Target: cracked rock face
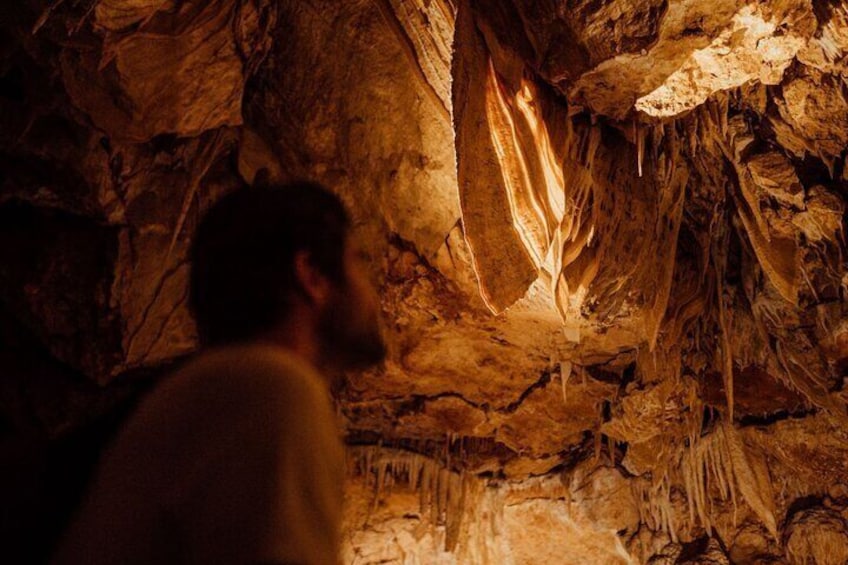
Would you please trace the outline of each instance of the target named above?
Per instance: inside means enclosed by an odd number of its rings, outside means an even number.
[[[274,179],[315,178],[339,192],[368,243],[380,289],[390,356],[383,368],[350,376],[338,395],[340,417],[350,448],[345,560],[352,563],[842,563],[846,559],[848,315],[846,258],[848,10],[837,0],[453,1],[125,0],[28,1],[0,9],[0,290],[0,366],[3,433],[65,438],[133,395],[137,374],[159,372],[197,347],[186,305],[187,251],[197,218],[215,200],[266,167]]]

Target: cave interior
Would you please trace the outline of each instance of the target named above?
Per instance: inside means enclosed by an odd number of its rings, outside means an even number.
[[[620,564],[848,564],[848,269],[845,226],[848,191],[848,8],[839,0],[354,0],[25,0],[0,5],[0,477],[3,487],[2,544],[11,555],[44,557],[105,442],[139,395],[197,348],[197,334],[187,307],[188,252],[194,228],[211,203],[264,170],[276,181],[315,178],[341,196],[367,243],[390,354],[379,368],[349,375],[335,394],[347,461],[343,561],[352,564]]]

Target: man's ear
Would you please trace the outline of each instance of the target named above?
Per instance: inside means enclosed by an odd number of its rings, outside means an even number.
[[[295,252],[293,263],[295,277],[306,298],[312,303],[318,306],[323,306],[328,302],[331,291],[331,285],[330,281],[325,274],[320,271],[313,263],[311,255],[308,251],[303,250]]]

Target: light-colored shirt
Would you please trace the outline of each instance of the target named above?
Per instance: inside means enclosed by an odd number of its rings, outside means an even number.
[[[266,344],[225,347],[204,353],[161,383],[140,405],[104,455],[82,508],[66,533],[55,563],[116,564],[149,563],[256,563],[337,564],[343,491],[343,451],[326,383],[310,364],[284,349]]]

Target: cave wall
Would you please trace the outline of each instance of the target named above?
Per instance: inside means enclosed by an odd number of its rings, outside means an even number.
[[[844,562],[848,544],[848,446],[844,381],[848,358],[845,244],[848,13],[840,2],[653,1],[559,2],[415,0],[335,1],[240,0],[143,2],[135,0],[30,1],[0,8],[0,107],[0,352],[4,461],[44,462],[58,445],[73,455],[79,435],[102,428],[160,374],[196,348],[196,334],[186,308],[187,249],[197,219],[210,203],[266,167],[275,179],[316,178],[340,193],[368,242],[391,353],[385,367],[349,377],[337,400],[350,451],[345,562],[450,563],[609,563]],[[33,483],[9,508],[28,508],[32,525],[56,503]]]

